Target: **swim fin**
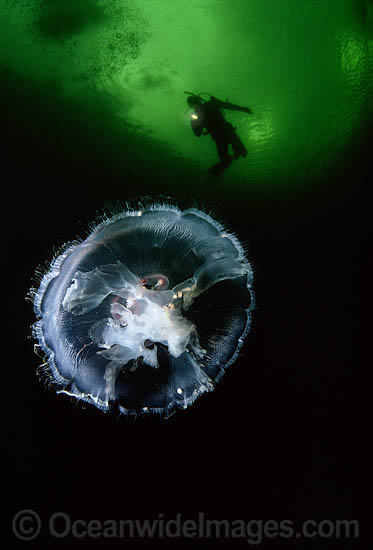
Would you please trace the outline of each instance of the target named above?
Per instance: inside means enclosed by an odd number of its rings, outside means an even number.
[[[209,168],[208,171],[213,177],[219,177],[226,169],[229,165],[224,163],[219,162]]]

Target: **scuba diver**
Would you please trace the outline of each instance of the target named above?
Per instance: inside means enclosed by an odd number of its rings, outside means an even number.
[[[207,170],[215,177],[220,176],[231,163],[233,158],[246,157],[247,150],[239,137],[236,133],[236,128],[226,120],[220,109],[226,109],[244,112],[248,114],[252,114],[251,108],[246,107],[242,107],[226,102],[221,101],[213,96],[207,101],[200,96],[190,92],[185,92],[188,96],[187,100],[188,106],[194,110],[191,116],[191,126],[194,133],[197,137],[210,134],[216,145],[217,151],[220,161]],[[229,152],[229,145],[232,145],[233,157]]]

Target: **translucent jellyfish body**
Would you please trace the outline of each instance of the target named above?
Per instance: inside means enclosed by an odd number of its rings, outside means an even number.
[[[154,204],[137,211],[125,211],[105,218],[96,225],[84,241],[69,244],[51,264],[41,281],[39,288],[31,291],[38,320],[33,327],[33,332],[47,358],[45,370],[58,391],[88,402],[105,411],[115,409],[125,414],[160,413],[167,417],[179,408],[186,408],[204,392],[211,391],[227,369],[236,359],[250,326],[252,303],[252,269],[238,240],[210,217],[197,209],[179,210],[174,206]]]

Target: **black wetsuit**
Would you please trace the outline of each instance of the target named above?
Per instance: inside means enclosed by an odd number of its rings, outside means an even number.
[[[228,151],[229,144],[232,145],[233,152],[236,159],[241,156],[245,157],[247,153],[246,149],[235,131],[235,127],[225,119],[220,109],[224,109],[235,110],[245,112],[251,112],[247,108],[234,105],[227,102],[223,102],[213,97],[210,101],[202,103],[196,104],[193,107],[198,118],[192,118],[191,121],[192,130],[197,137],[201,136],[205,127],[207,131],[203,133],[209,133],[215,142],[220,162],[226,167],[231,163],[232,157]]]

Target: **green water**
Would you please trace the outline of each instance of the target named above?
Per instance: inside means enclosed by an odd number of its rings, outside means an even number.
[[[332,510],[357,500],[355,466],[361,390],[359,354],[363,344],[372,341],[365,287],[371,284],[368,256],[371,246],[371,204],[364,192],[371,188],[370,151],[363,136],[372,112],[373,0],[0,0],[1,151],[5,157],[2,173],[2,220],[4,225],[1,255],[4,293],[1,322],[5,373],[12,377],[6,387],[8,444],[14,513],[33,502],[42,510],[46,501],[53,510],[76,510],[72,517],[90,517],[86,507],[92,503],[91,517],[109,517],[108,502],[121,501],[113,516],[130,517],[170,509],[185,509],[185,487],[203,511],[218,506],[216,517],[224,517],[224,502],[229,503],[228,518],[239,491],[251,503],[283,503],[321,502]],[[84,238],[90,222],[101,208],[123,207],[127,199],[159,193],[172,196],[183,210],[191,199],[236,233],[254,267],[255,308],[253,329],[237,362],[215,391],[166,426],[126,425],[84,412],[45,388],[34,374],[40,362],[28,337],[35,317],[24,295],[40,282],[40,273],[33,279],[38,264],[44,270],[61,246],[78,236]],[[226,111],[248,149],[247,158],[234,162],[219,180],[211,178],[206,169],[217,160],[211,137],[196,138],[189,127],[184,90],[206,92],[252,108],[253,116]],[[120,457],[122,469],[112,485],[101,475],[106,446],[110,445],[110,457]],[[98,498],[97,478],[107,498]],[[102,500],[104,509],[100,515],[95,508]],[[61,490],[61,473],[69,482]]]
[[[74,115],[79,121],[80,112],[92,119],[90,132],[100,140],[105,133],[114,163],[121,147],[145,150],[141,162],[154,172],[162,165],[161,171],[202,173],[217,160],[214,143],[208,136],[198,139],[192,134],[186,110],[184,90],[210,93],[222,99],[251,107],[254,115],[226,112],[227,119],[233,123],[248,150],[247,158],[235,162],[221,179],[221,186],[243,188],[285,183],[297,186],[301,180],[321,176],[343,160],[344,153],[360,138],[372,109],[373,42],[372,37],[372,2],[362,0],[161,0],[3,0],[0,10],[0,64],[32,83],[34,96],[39,94],[44,102],[52,85],[59,102],[55,109],[74,104]]]

